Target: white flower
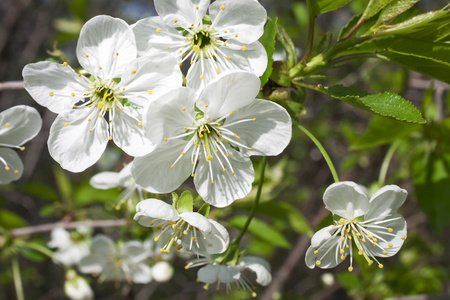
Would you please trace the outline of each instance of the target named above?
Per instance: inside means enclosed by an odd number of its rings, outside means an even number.
[[[158,227],[161,231],[159,235],[154,241],[160,241],[164,245],[160,251],[170,252],[171,246],[176,246],[178,250],[184,247],[196,253],[207,253],[211,254],[220,253],[227,249],[229,242],[229,236],[227,230],[220,224],[214,220],[208,219],[199,213],[195,212],[184,212],[180,214],[174,207],[160,200],[154,199],[147,199],[138,203],[136,207],[136,213],[134,217],[141,225],[148,227]]]
[[[140,56],[155,52],[168,53],[174,56],[180,62],[190,59],[191,66],[187,74],[187,85],[197,90],[201,89],[205,84],[226,70],[244,70],[260,76],[265,71],[267,64],[267,54],[264,48],[258,40],[263,33],[267,15],[265,10],[258,1],[238,0],[226,0],[216,1],[210,5],[210,0],[155,0],[155,7],[160,17],[152,17],[138,21],[133,27],[137,40],[137,45]],[[210,22],[205,16],[209,6]]]
[[[64,168],[73,172],[81,172],[96,162],[103,153],[109,140],[113,140],[115,144],[131,156],[140,156],[148,153],[155,146],[144,135],[142,127],[142,108],[155,97],[181,85],[181,73],[175,59],[171,57],[149,57],[137,59],[135,36],[127,23],[122,20],[106,16],[97,16],[88,21],[82,28],[77,47],[77,57],[80,64],[91,76],[86,77],[74,71],[67,63],[61,64],[46,61],[28,65],[23,69],[24,87],[38,103],[59,114],[51,128],[48,144],[50,154]]]
[[[270,271],[270,265],[263,259],[256,257],[247,256],[242,258],[239,264],[235,266],[222,265],[215,263],[211,263],[199,269],[197,274],[198,280],[207,284],[207,285],[217,283],[217,289],[219,289],[222,283],[225,285],[227,293],[230,291],[240,289],[251,292],[252,297],[256,297],[257,295],[249,279],[245,275],[245,271],[249,270],[256,274],[256,282],[262,286],[266,286],[271,282],[272,278]],[[189,268],[192,265],[188,265]]]
[[[86,239],[83,234],[77,231],[69,233],[64,228],[58,227],[51,230],[51,240],[47,243],[48,247],[53,248],[59,248],[54,254],[55,256],[55,260],[61,263],[66,266],[71,266],[80,262],[85,256],[89,255],[90,251],[88,243]]]
[[[66,274],[66,280],[64,286],[64,291],[67,297],[73,300],[89,300],[94,299],[94,294],[91,288],[86,279],[82,277],[77,275],[75,271],[69,270]]]
[[[150,192],[157,193],[168,193],[179,187],[187,177],[193,176],[196,188],[204,201],[218,207],[230,205],[233,201],[244,197],[250,192],[254,178],[254,171],[249,155],[277,155],[282,152],[291,139],[291,118],[284,108],[270,101],[255,99],[259,91],[260,81],[257,76],[244,72],[235,72],[218,78],[207,85],[196,100],[194,89],[186,88],[179,88],[151,103],[144,117],[147,121],[145,127],[146,133],[152,141],[158,144],[155,150],[145,156],[136,158],[131,172],[137,183]]]
[[[322,268],[333,268],[350,256],[349,272],[353,270],[353,243],[355,244],[359,255],[363,255],[370,266],[375,260],[380,268],[384,268],[375,257],[390,257],[398,252],[406,238],[406,221],[402,216],[395,212],[404,202],[407,196],[407,192],[395,185],[388,185],[377,191],[369,200],[364,191],[355,182],[339,182],[328,187],[323,197],[326,208],[336,216],[335,224],[321,229],[312,237],[311,244],[306,254],[305,260],[308,267],[313,268],[317,265]]]
[[[151,281],[151,270],[149,266],[143,262],[148,256],[146,249],[140,241],[130,241],[123,244],[122,246],[116,247],[115,243],[108,237],[104,235],[97,235],[92,240],[91,252],[89,256],[83,258],[79,264],[80,271],[84,273],[92,273],[99,274],[99,281],[121,281],[126,280],[130,282],[145,284]]]
[[[123,192],[119,195],[119,204],[116,205],[116,209],[120,209],[121,204],[127,202],[128,206],[132,205],[134,196],[138,195],[139,199],[143,201],[143,190],[140,186],[136,184],[131,174],[132,161],[124,167],[120,172],[102,172],[95,175],[90,179],[90,185],[98,189],[124,188]]]
[[[22,150],[24,150],[23,144],[35,137],[42,127],[42,120],[37,110],[31,107],[23,105],[19,105],[10,108],[0,113],[0,184],[7,184],[20,178],[23,171],[23,164],[18,154],[13,150],[2,147],[16,148]]]
[[[165,261],[162,261],[158,262],[152,266],[152,277],[155,281],[160,282],[165,282],[169,281],[172,277],[174,272],[172,265]]]

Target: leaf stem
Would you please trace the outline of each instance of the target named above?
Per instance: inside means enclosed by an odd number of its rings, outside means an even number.
[[[328,154],[322,144],[314,137],[315,136],[304,127],[298,123],[299,122],[294,121],[299,129],[311,139],[315,144],[323,156],[328,165],[329,168],[332,174],[333,178],[335,182],[339,182],[339,179],[335,168]]]
[[[20,247],[32,249],[37,251],[49,257],[50,258],[54,259],[55,257],[54,253],[52,251],[45,247],[36,243],[27,243],[23,241],[19,240],[17,240],[16,243],[16,245]]]
[[[244,235],[248,228],[256,212],[256,210],[258,206],[261,194],[264,181],[265,171],[265,170],[267,163],[267,158],[265,155],[262,160],[260,173],[260,177],[259,179],[257,192],[253,206],[249,216],[245,224],[238,237],[234,240],[233,244],[238,245],[239,245],[240,241]]]
[[[12,259],[12,268],[14,283],[17,299],[18,300],[24,300],[24,294],[23,290],[22,281],[21,277],[20,268],[17,256],[14,256]]]
[[[308,61],[311,54],[313,45],[314,37],[314,24],[315,18],[313,10],[311,3],[311,0],[306,0],[307,5],[308,9],[309,19],[309,26],[308,31],[307,46],[305,52],[301,60],[302,61]]]
[[[400,144],[400,140],[397,140],[392,143],[387,152],[383,161],[380,169],[379,178],[378,182],[381,186],[384,185],[389,165],[394,153]]]

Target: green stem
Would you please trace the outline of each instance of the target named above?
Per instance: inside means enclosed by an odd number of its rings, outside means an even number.
[[[313,45],[314,37],[314,22],[315,18],[312,7],[311,2],[311,0],[306,0],[307,5],[308,9],[309,19],[309,25],[308,32],[307,45],[306,49],[302,59],[301,58],[301,62],[306,61],[308,61],[311,54]]]
[[[24,294],[23,289],[21,276],[19,263],[16,255],[12,259],[12,270],[13,274],[14,282],[17,298],[17,300],[24,300]]]
[[[27,243],[20,240],[16,240],[16,245],[20,247],[32,249],[41,253],[53,259],[55,258],[54,252],[53,252],[47,248],[41,245],[33,243]]]
[[[381,185],[384,185],[388,169],[391,159],[392,159],[393,155],[400,144],[400,140],[396,140],[395,142],[391,144],[390,148],[388,150],[381,166],[378,183]]]
[[[238,237],[234,240],[233,244],[238,245],[239,245],[240,241],[244,235],[248,228],[256,212],[256,210],[258,206],[261,194],[264,180],[266,164],[267,164],[267,157],[264,156],[261,165],[260,175],[257,192],[253,206],[249,216],[245,224]]]
[[[323,156],[326,161],[331,172],[335,182],[339,182],[339,179],[335,168],[328,154],[325,149],[321,144],[314,136],[311,132],[310,132],[304,127],[298,123],[294,121],[299,129],[309,137],[315,144]]]

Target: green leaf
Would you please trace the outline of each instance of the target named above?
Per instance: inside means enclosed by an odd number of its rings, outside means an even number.
[[[359,138],[352,143],[350,149],[353,150],[369,149],[380,145],[389,144],[400,138],[408,137],[412,132],[420,130],[422,127],[421,125],[402,122],[397,121],[386,118],[375,116],[371,121],[369,127],[365,133]],[[395,128],[395,130],[391,129]]]
[[[27,247],[19,247],[18,249],[20,250],[21,254],[25,256],[28,259],[34,262],[40,262],[45,260],[48,259],[48,256],[34,249]],[[45,243],[41,240],[35,239],[26,243],[29,245],[31,244],[38,245],[41,247],[46,247]]]
[[[334,98],[345,102],[353,106],[366,111],[374,113],[381,116],[390,118],[401,121],[416,123],[426,123],[421,114],[412,104],[398,95],[386,92],[381,94],[375,94],[371,95],[359,90],[353,88],[345,87],[341,85],[325,88],[321,87],[321,91],[328,94]]]
[[[54,174],[59,191],[63,199],[70,199],[72,195],[72,186],[70,180],[64,170],[59,167],[60,166],[55,166],[53,169]]]
[[[282,234],[274,228],[260,220],[253,218],[253,219],[249,226],[248,231],[252,235],[257,238],[265,241],[275,246],[286,248],[290,248],[290,244]],[[244,216],[237,216],[229,221],[229,225],[237,228],[242,229],[248,218]]]
[[[59,196],[55,189],[43,183],[37,182],[30,182],[25,184],[22,188],[23,192],[34,197],[43,199],[55,202],[59,200]]]
[[[352,0],[312,0],[311,3],[313,11],[313,14],[316,16],[323,13],[330,11],[332,11],[344,6],[349,2]]]
[[[391,2],[394,0],[370,0],[370,1],[366,9],[361,17],[361,20],[367,20],[374,16],[382,9]]]
[[[395,0],[393,1],[387,5],[385,7],[380,14],[377,23],[381,23],[390,21],[407,10],[414,6],[414,4],[420,1],[421,0]]]
[[[257,209],[257,213],[263,214],[267,216],[272,218],[276,218],[287,222],[292,228],[294,230],[299,233],[306,234],[309,236],[312,236],[313,232],[308,222],[301,212],[291,205],[285,202],[281,203],[273,202],[265,202],[259,204]]]
[[[175,209],[176,208],[178,199],[179,199],[179,197],[176,192],[173,192],[171,193],[172,197],[172,205]]]
[[[340,41],[344,36],[348,34],[353,27],[357,24],[360,19],[360,16],[353,16],[347,24],[340,30],[337,40]]]
[[[261,44],[263,45],[267,53],[268,58],[268,62],[266,70],[260,78],[261,80],[261,87],[263,87],[267,82],[272,72],[273,59],[273,55],[275,51],[275,40],[277,32],[277,25],[278,17],[268,21],[265,27],[264,32],[260,39]]]
[[[204,216],[204,217],[208,217],[210,210],[210,204],[208,203],[204,203],[200,209],[199,208],[198,213]]]
[[[176,203],[176,208],[177,210],[180,214],[184,212],[192,212],[193,210],[193,197],[190,191],[184,191],[180,196],[177,202]]]
[[[450,222],[450,218],[448,217],[450,210],[450,155],[444,155],[440,156],[432,152],[428,158],[425,156],[423,160],[417,159],[414,164],[414,175],[413,180],[418,202],[420,207],[424,212],[433,229],[434,229],[438,235]]]
[[[23,218],[16,214],[10,211],[6,210],[0,210],[0,227],[2,227],[6,229],[11,229],[16,228],[25,227],[28,225],[26,221]]]
[[[283,46],[286,52],[286,58],[287,56],[286,65],[286,69],[288,70],[294,66],[297,62],[297,58],[296,49],[294,44],[292,40],[283,27],[279,24],[277,24],[277,38]],[[289,80],[290,82],[290,77]]]
[[[76,191],[74,197],[75,203],[79,206],[84,206],[93,204],[98,203],[108,203],[115,204],[118,199],[117,199],[120,194],[119,190],[116,189],[100,190],[86,184],[87,185],[80,186]]]

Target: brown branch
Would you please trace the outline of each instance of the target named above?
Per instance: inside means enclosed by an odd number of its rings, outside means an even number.
[[[59,227],[67,229],[74,229],[82,227],[89,227],[93,228],[104,227],[118,227],[122,226],[126,224],[126,219],[119,219],[117,220],[108,220],[90,221],[68,222],[61,222],[45,224],[27,227],[22,228],[14,229],[9,232],[10,236],[14,237],[33,234],[47,232]]]
[[[9,90],[24,89],[23,81],[7,81],[5,82],[0,82],[0,91],[5,90]]]

